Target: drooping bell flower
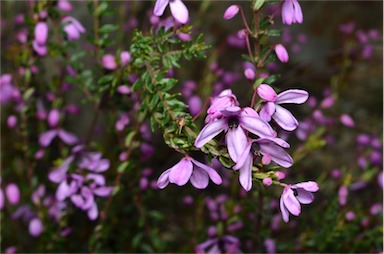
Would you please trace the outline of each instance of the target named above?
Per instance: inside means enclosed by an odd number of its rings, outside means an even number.
[[[282,6],[281,14],[282,16],[282,20],[284,24],[290,25],[293,23],[302,23],[303,21],[303,14],[300,5],[297,0],[284,0],[284,2]]]
[[[289,59],[289,57],[288,53],[286,49],[283,45],[279,44],[275,45],[275,52],[279,60],[283,63],[287,63]]]
[[[297,217],[301,212],[301,207],[300,203],[303,204],[311,204],[314,199],[312,192],[316,192],[319,188],[317,183],[313,181],[309,181],[307,182],[303,182],[288,186],[284,187],[283,193],[280,199],[280,207],[283,219],[285,222],[289,222],[289,213]]]

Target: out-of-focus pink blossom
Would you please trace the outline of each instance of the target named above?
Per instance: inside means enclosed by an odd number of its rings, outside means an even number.
[[[57,7],[63,11],[69,12],[72,11],[73,8],[71,3],[67,0],[58,0]]]
[[[7,119],[7,126],[10,128],[14,128],[16,126],[17,122],[17,117],[14,115],[10,115]]]
[[[120,55],[120,57],[121,65],[124,66],[131,61],[131,57],[129,52],[127,51],[122,51]]]
[[[102,57],[101,63],[104,68],[109,70],[113,70],[117,69],[118,66],[114,56],[110,54],[107,54]]]
[[[30,221],[29,226],[29,232],[31,236],[36,237],[40,236],[44,229],[44,228],[43,224],[39,218],[34,218]]]
[[[352,211],[348,211],[345,216],[345,217],[347,221],[351,221],[355,219],[356,217],[355,213]]]
[[[302,23],[303,21],[303,14],[300,5],[297,0],[284,0],[281,11],[282,19],[282,20],[284,24],[290,25],[293,23]]]
[[[5,190],[7,198],[10,204],[14,205],[18,203],[20,199],[20,191],[17,185],[13,183],[11,183],[6,186],[6,190]]]

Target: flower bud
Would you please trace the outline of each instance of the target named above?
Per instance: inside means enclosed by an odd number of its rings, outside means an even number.
[[[239,11],[239,6],[237,5],[232,5],[228,7],[225,12],[223,16],[224,19],[227,20],[231,19],[235,16],[236,16]]]
[[[275,46],[275,52],[279,60],[283,63],[284,63],[288,62],[289,58],[289,56],[287,51],[283,45],[279,44]]]
[[[263,179],[263,184],[266,186],[270,186],[272,183],[272,179],[268,177]]]
[[[121,94],[128,94],[132,93],[132,92],[131,88],[127,85],[122,85],[118,87],[117,88],[117,92],[119,92]]]
[[[255,73],[252,69],[248,68],[244,71],[244,73],[245,77],[249,80],[253,80],[255,77]]]
[[[57,7],[63,11],[67,11],[68,12],[72,11],[73,8],[72,7],[71,3],[67,0],[58,0]]]
[[[260,97],[265,100],[269,102],[274,102],[276,100],[277,96],[276,92],[273,89],[273,88],[268,85],[264,84],[262,84],[257,87],[257,92]]]

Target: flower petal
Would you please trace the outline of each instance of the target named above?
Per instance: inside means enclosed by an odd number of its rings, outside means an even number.
[[[252,163],[253,165],[252,155],[249,154],[243,166],[240,170],[240,174],[239,179],[241,186],[247,191],[249,191],[252,187]]]
[[[308,92],[304,90],[295,89],[291,89],[283,92],[278,95],[276,101],[277,104],[289,103],[300,104],[304,103],[309,98],[309,94]]]
[[[270,154],[272,158],[272,162],[273,161],[279,165],[286,168],[291,167],[293,164],[293,160],[292,158],[284,149],[277,145],[273,143],[259,143],[260,147],[260,151],[263,155]]]
[[[241,156],[247,146],[247,138],[242,128],[241,127],[237,127],[235,128],[229,129],[225,137],[229,154],[231,158],[234,162],[237,162],[239,157]]]
[[[209,177],[215,184],[220,185],[222,183],[222,179],[218,173],[217,174],[216,170],[202,163],[191,158],[191,161],[198,167],[204,170],[208,173]]]
[[[285,222],[289,222],[289,213],[287,209],[284,204],[283,199],[283,197],[281,197],[280,200],[280,208],[282,215],[283,219]]]
[[[239,157],[236,164],[233,168],[234,170],[238,170],[238,169],[242,168],[246,161],[250,153],[250,151],[252,144],[251,142],[248,142],[248,144],[241,155]]]
[[[93,205],[91,207],[88,211],[88,216],[90,220],[95,220],[98,216],[98,208],[96,203],[93,203]]]
[[[173,0],[169,2],[169,3],[172,15],[177,21],[183,24],[185,24],[188,22],[189,14],[188,10],[184,3],[180,0]]]
[[[98,188],[93,190],[93,193],[98,196],[105,197],[109,196],[112,192],[114,188],[112,187],[100,187]]]
[[[305,204],[311,204],[314,199],[314,195],[312,193],[301,188],[298,188],[296,189],[298,194],[296,197],[296,198],[300,203]]]
[[[306,181],[308,182],[304,182],[298,183],[292,186],[293,187],[302,188],[307,191],[314,192],[318,191],[319,189],[318,184],[316,182],[312,181]]]
[[[281,12],[282,18],[282,20],[284,24],[291,25],[293,21],[294,13],[294,7],[291,1],[292,0],[284,0],[284,2],[282,6]]]
[[[40,146],[45,147],[49,146],[53,139],[54,138],[55,138],[57,134],[56,130],[49,130],[49,131],[42,133],[39,137],[39,142]]]
[[[190,180],[193,186],[199,189],[205,189],[208,185],[209,181],[209,177],[207,173],[203,169],[199,168],[195,168],[190,178]]]
[[[208,124],[201,130],[195,141],[195,146],[196,148],[200,148],[203,146],[221,132],[226,128],[226,119],[219,119]]]
[[[169,2],[169,0],[157,0],[154,7],[153,14],[156,16],[162,16]]]
[[[264,105],[260,111],[260,118],[266,121],[267,122],[271,121],[271,118],[273,114],[274,114],[276,109],[275,104],[276,103],[270,102],[266,102],[268,103],[264,103]]]
[[[303,21],[303,15],[300,4],[299,4],[297,0],[294,0],[292,1],[293,3],[295,16],[294,14],[294,21],[296,21],[298,23],[302,23]]]
[[[252,133],[261,137],[270,136],[274,136],[274,132],[271,126],[266,122],[260,118],[245,116],[244,115],[239,118],[241,127],[251,132]]]
[[[170,169],[169,178],[169,182],[182,186],[186,184],[190,178],[192,174],[193,169],[193,165],[191,161],[187,158],[183,158],[180,162],[175,165]]]
[[[260,97],[261,98],[266,101],[269,102],[275,102],[277,95],[273,88],[266,84],[262,84],[257,87],[257,92]]]
[[[292,215],[298,216],[301,212],[301,208],[300,204],[294,195],[294,194],[293,190],[288,187],[286,187],[283,192],[282,198],[285,206]]]
[[[65,131],[61,129],[59,130],[58,131],[58,135],[61,139],[62,141],[68,145],[72,145],[78,142],[78,141],[77,137],[73,134],[69,132]]]
[[[274,116],[273,114],[273,118],[278,125],[283,129],[288,131],[292,131],[296,129],[298,125],[298,122],[294,116],[286,109],[278,105],[276,105],[276,110]]]
[[[170,169],[169,169],[165,171],[160,175],[160,176],[157,182],[157,186],[161,189],[164,189],[169,183],[169,177]]]
[[[65,180],[61,182],[57,189],[56,194],[56,198],[58,201],[62,201],[66,199],[70,194],[70,189],[66,180]]]

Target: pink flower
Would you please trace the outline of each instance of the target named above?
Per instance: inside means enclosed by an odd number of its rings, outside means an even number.
[[[236,162],[247,146],[247,139],[244,130],[246,130],[260,137],[274,137],[274,132],[270,125],[256,115],[258,114],[253,109],[249,108],[246,110],[236,106],[230,106],[221,111],[224,117],[215,120],[207,124],[200,132],[195,141],[195,147],[200,148],[203,146],[213,138],[223,131],[227,132],[225,136],[229,154],[232,160]],[[256,116],[249,115],[248,111],[253,112]]]
[[[173,17],[179,22],[183,24],[185,24],[188,22],[189,14],[188,10],[184,3],[180,0],[157,0],[154,7],[154,11],[153,12],[155,16],[162,16],[168,4],[169,4]]]
[[[10,115],[7,119],[7,124],[9,128],[14,128],[16,126],[17,122],[17,117],[14,115]]]
[[[235,16],[236,16],[239,11],[239,6],[237,5],[232,5],[228,7],[225,12],[223,16],[224,19],[227,20],[231,19]]]
[[[301,212],[301,208],[300,204],[311,204],[314,199],[312,192],[316,192],[319,188],[317,183],[313,181],[309,181],[305,182],[294,184],[296,185],[287,186],[284,188],[283,193],[280,199],[280,207],[283,219],[285,222],[289,222],[289,213],[297,217]]]
[[[130,53],[127,51],[122,51],[120,55],[120,57],[121,65],[124,66],[129,62],[130,62],[131,58]]]
[[[68,41],[77,40],[80,38],[81,33],[85,33],[86,30],[85,29],[75,18],[68,16],[64,18],[63,18],[61,22],[61,23],[65,24],[63,29],[66,34]]]
[[[48,123],[51,128],[56,127],[60,119],[60,114],[59,110],[55,109],[53,109],[49,112],[48,117]]]
[[[223,182],[219,174],[212,168],[208,166],[197,161],[190,157],[185,157],[175,165],[162,173],[159,178],[157,182],[157,186],[161,189],[165,188],[169,183],[173,183],[179,186],[183,186],[190,180],[193,186],[199,189],[203,189],[207,187],[210,179],[216,184],[219,185]]]
[[[288,62],[289,58],[288,52],[287,51],[283,45],[279,44],[275,45],[275,52],[279,60],[283,63],[284,63]]]
[[[301,8],[297,0],[285,0],[282,6],[281,15],[282,13],[282,20],[284,24],[290,25],[293,23],[302,23],[303,21],[303,16]]]
[[[260,117],[264,120],[268,122],[273,118],[278,125],[285,130],[292,131],[296,129],[299,124],[295,117],[287,110],[279,105],[280,104],[288,103],[301,104],[307,100],[309,96],[308,92],[303,90],[293,89],[287,90],[277,95],[273,89],[268,85],[262,84],[257,88],[257,92],[260,97],[266,101],[263,106],[260,112]]]

